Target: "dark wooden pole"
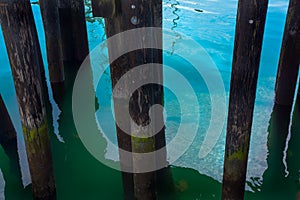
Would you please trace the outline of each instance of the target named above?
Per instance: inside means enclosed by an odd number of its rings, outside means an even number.
[[[89,53],[88,40],[86,22],[85,18],[85,14],[84,1],[82,0],[58,0],[59,13],[60,19],[60,26],[61,30],[62,44],[64,60],[74,62],[77,64],[81,64],[86,57]]]
[[[127,166],[124,166],[124,159],[126,163],[132,163],[132,160],[128,161],[120,151],[119,156],[122,173],[123,189],[124,195],[124,199],[129,200],[134,199],[133,174],[128,172],[123,171]],[[124,55],[114,61],[110,65],[110,70],[111,74],[112,86],[114,88],[119,80],[128,70],[128,55]],[[118,12],[110,18],[105,18],[105,25],[107,38],[108,38],[123,31],[122,24],[122,17],[120,12]],[[132,152],[131,138],[128,134],[123,131],[116,125],[118,145],[119,149],[122,149],[128,152]],[[121,103],[116,103],[118,102],[116,98],[114,98],[115,117],[122,114],[117,112],[120,110],[120,106],[125,106]],[[109,56],[113,54],[114,48],[109,46],[108,47]],[[121,5],[114,4],[112,7],[116,7]],[[132,164],[130,164],[128,167],[133,167]],[[122,45],[122,43],[119,44]]]
[[[40,0],[40,7],[42,15],[46,39],[47,55],[48,65],[50,80],[51,84],[57,84],[61,85],[64,81],[64,71],[63,58],[61,42],[60,26],[59,19],[58,5],[57,0]]]
[[[300,57],[300,2],[297,0],[290,0],[286,21],[284,33],[281,50],[280,58],[278,68],[276,83],[276,89],[275,102],[279,105],[283,105],[292,106],[294,98],[299,69]]]
[[[140,1],[136,0],[132,1],[127,0],[123,1],[119,5],[118,1],[94,0],[93,5],[93,15],[106,17],[105,21],[107,37],[108,37],[127,30],[144,27],[161,27],[162,23],[162,4],[161,0]],[[148,124],[150,120],[148,112],[150,107],[155,104],[163,104],[163,87],[159,85],[149,84],[143,86],[133,93],[131,98],[129,107],[124,109],[129,109],[132,119],[139,125]],[[114,88],[118,81],[125,73],[139,65],[153,63],[162,63],[162,51],[155,49],[140,49],[122,56],[115,61],[110,65],[112,82]],[[140,173],[136,173],[132,174],[123,172],[123,181],[125,194],[125,198],[134,199],[156,199],[156,172]],[[128,151],[139,153],[143,153],[152,152],[165,146],[165,134],[164,129],[154,136],[148,138],[142,139],[138,137],[131,137],[125,133],[117,126],[117,132],[119,148]],[[162,70],[144,69],[139,72],[141,78],[145,74],[155,77],[162,82]],[[115,117],[124,113],[118,113],[119,109],[124,105],[120,99],[114,97]],[[126,43],[134,42],[136,37],[130,38],[120,38],[120,46]],[[158,48],[162,48],[162,38],[152,38]],[[137,163],[137,158],[133,158],[132,163],[132,167],[136,169],[140,167]],[[111,55],[115,49],[109,46],[109,54]],[[156,116],[160,116],[160,120],[163,120],[163,113],[157,113]],[[158,159],[162,159],[166,160],[166,153]],[[120,153],[121,169],[122,167],[122,154]],[[127,84],[122,92],[126,93]],[[131,130],[131,132],[139,132],[140,130]],[[130,82],[135,78],[131,76],[132,80],[125,80]]]
[[[268,0],[260,0],[262,1],[251,0],[247,1],[239,0],[236,26],[236,30],[233,61],[232,69],[230,94],[226,142],[224,167],[223,184],[222,199],[239,200],[244,199],[244,194],[248,155],[252,122],[253,113],[256,91],[259,67],[262,45]]]
[[[41,68],[39,59],[38,40],[36,36],[34,20],[29,0],[0,0],[0,16],[2,29],[12,70],[17,96],[22,125],[31,176],[32,182],[33,194],[35,199],[55,199],[55,188],[49,137],[48,132],[48,127],[43,96],[43,84],[41,78]]]
[[[81,64],[81,63],[86,57],[89,53],[88,40],[87,30],[85,16],[84,0],[71,0],[71,6],[72,14],[71,12],[72,20],[72,25],[73,37],[75,48],[74,47],[75,53],[75,60]]]
[[[132,1],[122,1],[122,18],[124,27],[123,30],[136,28],[161,26],[162,13],[161,12],[162,2],[157,0],[143,1],[136,0]],[[132,119],[140,126],[151,123],[148,112],[150,107],[154,104],[162,104],[162,88],[163,87],[151,84],[143,86],[133,93],[129,108]],[[133,175],[134,185],[134,197],[137,199],[156,199],[156,172],[149,172],[147,173],[136,173]],[[128,53],[129,61],[128,65],[130,70],[140,65],[152,63],[162,63],[162,55],[160,50],[146,49],[142,48],[134,52]],[[131,141],[132,143],[132,152],[139,153],[155,152],[156,147],[162,147],[162,141],[158,144],[155,143],[159,136],[164,136],[164,129],[158,136],[154,136],[142,139],[139,136],[141,129],[136,130],[131,127],[131,133],[137,133],[137,137],[132,137]],[[132,77],[134,80],[147,74],[147,78],[151,76],[161,80],[162,78],[162,70],[142,69],[137,77]],[[153,43],[160,47],[162,46],[162,38],[151,38]],[[140,168],[138,161],[139,157],[133,157],[133,168],[138,169]],[[132,37],[125,40],[134,42],[136,38]],[[159,119],[163,120],[162,113],[158,113],[156,116],[160,115]],[[141,42],[141,47],[144,47]],[[136,20],[133,20],[135,16]],[[153,162],[157,162],[154,159]]]
[[[63,57],[64,61],[70,61],[74,60],[73,41],[72,31],[72,27],[71,6],[71,1],[67,0],[58,0],[59,17],[60,25],[61,37],[62,41],[62,45]]]

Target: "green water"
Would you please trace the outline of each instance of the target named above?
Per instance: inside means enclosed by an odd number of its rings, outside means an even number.
[[[273,107],[274,87],[278,59],[287,4],[286,0],[270,0],[258,87],[255,109],[247,176],[247,183],[245,199],[289,199],[293,200],[300,191],[299,177],[300,163],[299,155],[300,125],[299,121],[300,113],[299,97],[295,104],[290,124],[290,112],[284,108]],[[75,127],[72,114],[72,87],[75,76],[75,66],[66,63],[66,93],[64,99],[55,104],[51,91],[48,105],[49,125],[58,199],[122,199],[123,192],[122,188],[121,173],[102,164],[89,153],[80,140]],[[235,20],[237,1],[216,0],[212,1],[188,1],[164,0],[164,27],[178,31],[190,36],[205,48],[216,64],[221,73],[228,96],[234,33]],[[220,138],[210,154],[202,160],[198,158],[199,149],[202,143],[209,121],[208,117],[202,117],[199,123],[200,127],[195,140],[185,154],[172,164],[171,170],[176,190],[171,193],[159,193],[159,199],[221,199],[221,185],[225,136],[225,126]],[[5,199],[32,199],[30,181],[21,133],[19,118],[13,85],[6,52],[1,50],[0,57],[0,62],[3,66],[0,70],[0,91],[3,96],[13,120],[19,136],[19,148],[21,172],[19,168],[19,161],[13,156],[11,160],[0,146],[0,167],[4,180],[0,177],[0,195],[5,182]],[[200,106],[199,112],[204,116],[210,116],[210,101],[206,86],[201,77],[195,75],[189,64],[170,54],[164,53],[164,63],[174,67],[187,77],[196,91]],[[179,106],[175,96],[166,90],[165,100],[168,114],[167,121],[167,142],[171,140],[180,120],[177,112]],[[105,37],[103,29],[103,20],[91,18],[90,11],[87,6],[87,20],[90,50],[96,47]],[[105,87],[96,90],[100,106],[98,113],[109,105],[110,82],[108,73],[104,81]],[[33,9],[41,43],[44,62],[46,63],[45,40],[38,5],[33,5]],[[5,50],[3,39],[0,34],[0,47]],[[116,138],[114,134],[107,136],[116,144]],[[194,12],[193,9],[203,9],[204,13]],[[193,104],[189,109],[193,110]]]

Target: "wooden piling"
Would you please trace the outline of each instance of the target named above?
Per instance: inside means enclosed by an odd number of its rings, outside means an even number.
[[[100,16],[104,18],[113,18],[116,14],[117,16],[117,11],[116,2],[111,0],[93,0],[92,3],[92,11],[94,16]]]
[[[32,10],[29,0],[0,0],[0,16],[2,29],[13,74],[19,108],[26,148],[32,182],[33,193],[34,199],[55,199],[55,188],[49,137],[48,132],[48,127],[43,96],[43,84],[41,78],[39,55],[38,43]]]
[[[162,0],[140,1],[132,1],[126,0],[118,4],[119,1],[110,1],[94,0],[93,4],[94,14],[102,14],[103,7],[95,9],[95,6],[104,4],[106,8],[109,8],[113,11],[104,13],[106,29],[107,38],[108,37],[127,30],[144,27],[161,27],[162,23]],[[110,65],[112,82],[114,88],[118,81],[125,73],[139,65],[153,63],[162,63],[162,51],[158,48],[162,48],[162,38],[153,38],[153,42],[156,42],[157,49],[140,49],[122,56],[115,61]],[[159,85],[151,84],[143,86],[133,93],[130,102],[129,108],[132,119],[139,125],[149,124],[150,120],[148,112],[150,107],[155,104],[159,104],[163,105],[163,87]],[[125,198],[133,199],[156,199],[156,172],[138,173],[133,174],[123,172],[123,181],[125,194]],[[137,153],[145,153],[152,152],[165,146],[165,133],[163,128],[157,135],[141,139],[138,135],[141,130],[133,130],[131,125],[131,133],[137,133],[135,137],[131,137],[117,127],[117,132],[119,148]],[[162,80],[162,70],[148,70],[142,69],[140,75],[146,74],[149,76],[155,76],[157,80]],[[119,107],[123,105],[120,99],[114,98],[115,116],[121,115],[124,113],[118,113]],[[121,38],[120,45],[123,45],[125,41],[130,43],[130,41],[134,42],[136,38]],[[139,168],[137,158],[133,157],[132,166],[135,169]],[[160,155],[160,162],[165,161],[167,168],[166,156],[166,152],[164,156]],[[160,116],[160,120],[163,120],[163,113],[156,113],[156,116]],[[108,48],[109,55],[115,50],[111,47]],[[120,153],[121,169],[122,167],[122,154]],[[111,13],[116,13],[112,16],[110,16]],[[128,183],[133,181],[133,185]],[[133,80],[127,80],[129,83]],[[126,84],[123,89],[126,90]],[[155,166],[155,159],[153,163]]]
[[[65,61],[71,61],[74,59],[73,44],[72,28],[71,5],[71,1],[65,0],[58,0],[59,19],[60,23],[61,38],[62,43],[63,59]]]
[[[239,200],[244,198],[244,193],[248,155],[254,105],[259,67],[262,45],[268,0],[263,0],[259,1],[251,0],[247,1],[239,0],[236,27],[234,51],[231,80],[229,107],[226,142],[224,168],[223,180],[222,199]]]
[[[64,81],[64,71],[63,58],[61,42],[60,26],[59,19],[58,5],[57,0],[40,0],[40,7],[42,15],[46,41],[47,54],[48,66],[49,74],[51,83],[57,85],[57,84],[61,86]]]
[[[299,71],[300,55],[300,2],[297,0],[290,0],[286,20],[283,39],[282,43],[279,63],[278,68],[276,83],[276,91],[275,100],[276,104],[281,105],[292,106],[294,98],[297,80]]]
[[[60,21],[61,34],[62,40],[62,44],[64,60],[65,61],[73,62],[80,65],[89,53],[88,40],[86,22],[85,18],[85,14],[84,1],[82,0],[58,0],[58,4]]]
[[[120,151],[119,151],[120,165],[122,172],[123,191],[124,199],[129,200],[134,199],[133,174],[128,172],[123,171],[127,166],[124,166],[124,162],[128,163],[132,163],[132,160],[128,160],[124,157]],[[112,86],[114,88],[119,80],[128,70],[128,57],[124,55],[110,64],[110,70],[111,74]],[[121,22],[122,20],[120,13],[112,18],[106,18],[105,21],[106,34],[107,38],[119,33],[122,32]],[[117,137],[119,149],[122,149],[128,152],[132,152],[131,137],[116,125]],[[116,98],[114,98],[114,106],[115,116],[122,115],[117,111],[121,110],[119,106],[125,106],[121,103],[116,103],[118,102]],[[109,55],[113,55],[114,48],[108,46]],[[132,167],[132,165],[128,167]]]
[[[162,14],[161,9],[162,4],[161,0],[143,1],[134,0],[136,1],[122,1],[122,17],[124,29],[132,29],[146,27],[153,27],[161,25]],[[162,104],[162,96],[163,88],[154,84],[149,84],[143,86],[132,94],[132,100],[129,108],[132,119],[140,126],[152,123],[158,119],[152,119],[152,122],[150,121],[149,112],[150,107],[155,104]],[[143,173],[136,173],[133,175],[134,185],[134,197],[137,199],[149,200],[156,199],[157,193],[156,189],[157,185],[156,176],[156,171]],[[153,136],[146,138],[140,138],[142,130],[138,128],[137,130],[131,127],[131,133],[138,133],[132,137],[132,152],[137,153],[145,153],[154,152],[157,147],[162,147],[162,140],[158,145],[155,140],[164,135],[164,128],[159,135]],[[132,69],[139,65],[153,63],[162,63],[162,51],[155,49],[142,49],[142,48],[134,52],[128,53],[129,61],[129,69]],[[145,74],[149,77],[151,76],[156,78],[162,80],[162,70],[147,69],[143,69],[138,72],[141,74],[136,77],[132,77],[133,79],[137,79]],[[154,34],[152,39],[154,46],[162,47],[162,38],[156,38]],[[133,168],[137,169],[141,168],[138,163],[139,156],[133,158]],[[155,116],[160,116],[159,118],[163,121],[163,113],[156,113]],[[136,38],[127,38],[125,40],[134,42]],[[136,23],[134,23],[134,16],[136,19]],[[157,160],[153,160],[154,165]],[[143,133],[147,135],[152,133]]]

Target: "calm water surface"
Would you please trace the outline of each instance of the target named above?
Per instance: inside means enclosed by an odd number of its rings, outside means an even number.
[[[172,166],[173,177],[176,185],[176,195],[180,199],[220,199],[224,149],[225,143],[225,126],[219,139],[211,152],[205,158],[199,159],[198,154],[210,121],[210,99],[207,88],[202,78],[194,73],[191,65],[172,53],[176,53],[176,45],[182,38],[181,33],[189,36],[203,46],[215,63],[221,73],[228,99],[237,4],[237,0],[184,0],[180,1],[170,0],[163,0],[163,26],[178,32],[174,45],[174,52],[164,52],[164,64],[171,66],[187,77],[194,89],[199,101],[200,122],[191,119],[190,123],[198,123],[200,127],[193,143],[190,147]],[[273,108],[274,87],[281,42],[288,2],[287,0],[270,0],[267,18],[257,93],[255,108],[247,175],[246,199],[295,199],[297,192],[300,192],[299,177],[300,166],[298,142],[300,138],[299,118],[299,100],[295,105],[292,116],[283,108]],[[95,199],[100,197],[114,199],[122,199],[121,173],[102,165],[85,149],[78,136],[72,118],[71,101],[74,72],[67,65],[67,92],[63,102],[58,105],[54,102],[51,91],[49,92],[53,122],[51,139],[57,188],[58,199]],[[6,199],[31,199],[30,180],[22,136],[18,111],[11,73],[3,39],[0,32],[0,65],[0,91],[12,117],[18,133],[19,150],[22,178],[11,168],[12,164],[0,146],[0,199],[4,199],[4,185]],[[166,122],[167,141],[171,141],[180,123],[180,107],[175,95],[166,89],[165,100],[167,117]],[[98,120],[105,121],[108,127],[114,127],[114,123],[105,112],[110,105],[111,84],[108,73],[101,81],[102,85],[97,91],[100,107],[97,113]],[[86,6],[90,50],[95,48],[105,37],[102,18],[91,18],[90,8]],[[42,49],[44,63],[46,63],[45,39],[38,5],[32,5]],[[106,159],[118,160],[117,154],[107,147]],[[107,136],[112,142],[116,143],[115,129]],[[187,109],[193,114],[195,105],[188,105]],[[161,194],[160,199],[170,199],[170,197]],[[187,51],[194,48],[186,45]],[[22,183],[28,187],[24,189]]]

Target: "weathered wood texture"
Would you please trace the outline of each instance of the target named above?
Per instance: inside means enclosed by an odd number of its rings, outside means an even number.
[[[116,1],[114,0],[92,0],[92,4],[93,14],[95,16],[106,18],[113,18],[116,14]]]
[[[128,70],[128,58],[125,54],[111,63],[110,66],[112,85],[113,89],[115,87],[118,81]],[[121,15],[117,15],[112,18],[105,18],[105,25],[107,38],[119,33],[122,32],[121,21]],[[122,171],[123,190],[124,194],[124,199],[129,200],[134,199],[133,175],[133,174]],[[131,137],[116,125],[118,145],[119,149],[122,149],[126,151],[131,152]],[[121,170],[127,167],[132,167],[132,160],[125,160],[125,162],[130,164],[130,166],[124,166],[124,160],[125,158],[120,151],[119,157],[120,157]],[[114,99],[115,116],[122,114],[117,112],[120,110],[120,106],[125,106],[121,103],[117,104],[117,99]],[[108,49],[109,55],[112,55],[114,49],[109,46]]]
[[[61,35],[62,39],[62,44],[64,60],[73,62],[81,64],[86,57],[89,53],[88,40],[86,22],[85,18],[85,14],[84,1],[82,0],[58,0],[58,4],[60,20]]]
[[[293,103],[295,92],[296,85],[298,76],[300,59],[300,2],[297,0],[290,0],[286,21],[284,33],[281,50],[280,58],[278,68],[276,83],[276,91],[275,102],[280,105],[284,105],[291,106]]]
[[[55,84],[56,83],[60,83],[64,82],[64,73],[63,56],[61,42],[61,38],[59,18],[58,5],[57,0],[41,0],[40,3],[40,7],[42,15],[46,39],[47,55],[49,75],[50,77],[50,82]]]
[[[32,182],[33,194],[35,199],[55,199],[55,192],[56,194],[53,172],[52,161],[45,108],[43,96],[43,85],[41,75],[40,51],[38,48],[38,40],[34,22],[33,14],[29,0],[23,0],[21,1],[0,1],[0,16],[2,29],[13,74],[20,114],[28,159]]]
[[[161,27],[162,23],[162,4],[161,0],[142,1],[135,0],[135,1],[124,0],[121,5],[118,4],[114,5],[117,11],[113,17],[105,19],[107,37],[111,36],[124,31],[136,28],[147,27]],[[137,89],[132,95],[128,108],[132,118],[137,125],[146,125],[150,123],[149,113],[149,108],[155,104],[163,104],[163,87],[155,84],[147,84]],[[162,63],[162,51],[155,49],[148,49],[142,48],[133,52],[130,52],[120,57],[110,65],[112,82],[114,87],[118,81],[125,73],[139,65],[153,63]],[[150,172],[148,173],[137,173],[132,175],[127,173],[123,173],[123,181],[125,193],[125,199],[133,195],[135,199],[156,199],[156,172]],[[119,148],[129,151],[140,153],[152,152],[165,146],[165,134],[163,129],[157,134],[146,139],[141,139],[138,137],[131,137],[117,127],[117,131]],[[140,71],[139,78],[147,74],[147,76],[156,76],[156,79],[162,80],[162,70],[144,69]],[[123,106],[122,100],[114,98],[115,116],[124,114],[118,112],[118,107]],[[137,38],[120,38],[119,46],[124,44],[133,41]],[[162,44],[162,38],[151,38],[156,42],[156,46],[161,48]],[[132,163],[132,167],[136,169],[139,167],[134,157]],[[157,113],[156,115],[163,121],[163,113]],[[131,130],[131,132],[139,136],[139,130]],[[109,47],[109,55],[115,50]],[[123,93],[126,93],[127,86],[125,84]],[[129,185],[127,181],[133,181],[133,185]],[[166,154],[160,158],[166,160]],[[122,154],[120,154],[121,165],[122,163]],[[141,43],[141,47],[145,45]]]
[[[233,62],[232,69],[230,92],[229,108],[227,130],[225,156],[224,167],[223,184],[222,199],[231,200],[239,200],[244,198],[245,181],[251,130],[254,105],[255,100],[258,74],[265,22],[268,0],[260,0],[262,1],[251,0],[247,1],[239,0],[236,27]]]
[[[162,100],[161,95],[159,101],[157,98],[157,94],[161,94],[162,90],[159,91],[161,88],[149,83],[137,89],[132,95],[131,101],[129,106],[129,110],[132,118],[139,126],[144,126],[151,123],[149,115],[149,109],[155,103],[153,102],[162,104]],[[156,17],[155,14],[155,9],[154,5],[155,1],[142,1],[136,0],[134,1],[122,1],[122,16],[124,28],[131,29],[145,27],[151,27],[155,26],[154,22]],[[156,199],[156,172],[149,172],[147,173],[136,173],[133,175],[134,183],[134,197],[137,199]],[[156,50],[143,48],[146,45],[141,43],[141,49],[135,51],[128,54],[129,58],[128,68],[131,69],[137,66],[144,64],[154,63],[155,53],[158,54]],[[131,126],[131,133],[135,133],[137,137],[132,137],[132,152],[141,153],[155,152],[155,136],[148,137],[147,139],[143,139],[139,138],[142,130],[140,129],[135,130]],[[155,77],[154,76],[162,77],[162,71],[158,72],[149,68],[140,70],[138,77],[132,77],[133,79],[137,79],[144,76],[146,81],[149,76]],[[138,163],[139,157],[133,157],[133,168],[138,169],[141,167]],[[129,41],[135,42],[135,37],[132,38],[125,38]],[[134,22],[133,17],[136,17],[136,25]],[[158,56],[156,61],[158,62],[158,59],[162,56]],[[156,38],[152,38],[154,43]],[[152,133],[143,133],[149,135]],[[135,5],[134,9],[131,7]],[[156,3],[160,3],[157,0]],[[158,16],[161,20],[161,16]]]

